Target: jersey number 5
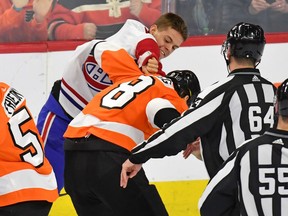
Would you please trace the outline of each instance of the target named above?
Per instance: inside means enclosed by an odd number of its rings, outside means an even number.
[[[30,124],[34,125],[33,119],[32,118],[26,108],[25,107],[21,109],[20,109],[13,114],[9,121],[9,125],[10,133],[16,147],[24,151],[20,154],[21,160],[29,163],[36,167],[40,167],[43,163],[44,157],[44,155],[40,140],[38,139],[37,132],[34,131],[30,129],[23,131],[21,127],[22,127],[26,124]]]

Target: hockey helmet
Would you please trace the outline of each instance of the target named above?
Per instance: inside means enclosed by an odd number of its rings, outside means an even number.
[[[229,47],[231,56],[233,56],[243,58],[250,58],[254,59],[256,65],[257,64],[261,61],[261,59],[266,42],[263,29],[258,25],[251,24],[249,23],[242,22],[237,24],[228,32],[226,41],[223,43],[222,48],[222,53],[225,57],[227,61],[227,52]]]
[[[174,87],[179,96],[183,98],[186,96],[188,96],[189,97],[188,102],[190,102],[197,96],[200,91],[200,84],[198,79],[196,75],[192,71],[188,70],[175,70],[168,73],[167,73],[166,77],[170,78],[172,81],[174,85]]]
[[[287,79],[277,88],[276,101],[277,107],[276,111],[277,111],[279,115],[283,116],[287,116],[288,118],[288,79]]]

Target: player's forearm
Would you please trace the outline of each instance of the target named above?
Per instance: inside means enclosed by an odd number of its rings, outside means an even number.
[[[181,124],[181,120],[177,121],[176,120],[176,124],[170,123],[164,126],[164,129],[162,129],[153,134],[148,140],[138,145],[132,150],[132,155],[128,158],[132,163],[137,164],[145,163],[147,161],[152,158],[162,158],[166,156],[172,156],[177,154],[181,151],[185,149],[187,144],[193,140],[193,134],[191,133],[191,137],[184,136],[187,132],[186,129],[181,130],[176,133],[175,127],[179,129],[178,122]],[[191,130],[188,128],[189,132]]]
[[[144,143],[140,144],[140,148],[136,151],[133,151],[132,149],[132,154],[129,158],[130,161],[135,164],[142,164],[148,161],[149,159],[154,158],[162,158],[166,156],[172,156],[178,154],[182,149],[181,147],[179,150],[180,144],[179,146],[177,142],[173,143],[164,142],[160,144],[154,146],[152,141],[147,143]],[[141,149],[141,147],[142,147],[144,148]]]
[[[155,57],[158,62],[160,57],[160,51],[157,42],[152,38],[147,38],[143,40],[142,40],[137,43],[135,53],[135,57],[137,58],[137,62],[140,68],[142,65],[146,65],[149,59],[153,57]],[[162,70],[162,65],[160,65],[161,67],[160,69]]]

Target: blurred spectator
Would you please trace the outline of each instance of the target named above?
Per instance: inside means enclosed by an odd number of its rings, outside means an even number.
[[[223,34],[230,30],[230,29],[235,23],[246,22],[257,24],[264,27],[265,32],[288,32],[288,26],[287,22],[288,18],[288,0],[215,0],[162,0],[162,12],[173,12],[183,17],[187,24],[189,31],[189,35],[200,35]]]
[[[197,35],[221,34],[225,33],[230,30],[231,26],[242,21],[243,17],[242,18],[243,12],[240,10],[244,11],[243,2],[236,0],[173,0],[163,0],[163,6],[162,8],[163,12],[171,11],[181,16],[186,22],[188,26],[190,36]],[[247,5],[248,8],[248,2]]]
[[[144,25],[151,26],[161,14],[161,0],[86,0],[83,4],[83,0],[59,0],[54,10],[48,30],[50,40],[86,40],[107,38],[117,32],[123,25],[127,19],[136,19],[143,23]]]
[[[213,29],[213,33],[216,34],[221,34],[225,33],[230,30],[231,27],[235,25],[235,23],[244,22],[253,23],[250,18],[248,10],[247,10],[249,6],[251,0],[216,0],[215,3],[215,13],[212,20],[213,24],[211,25]]]
[[[212,5],[215,1],[205,0],[178,0],[176,4],[177,10],[177,14],[181,15],[187,23],[187,24],[189,28],[189,35],[208,35],[211,30],[211,28],[209,28],[210,22],[210,16],[214,13],[210,10]]]
[[[288,4],[287,0],[251,0],[250,3],[249,8],[249,12],[254,19],[254,23],[261,24],[266,32],[287,32],[288,30],[288,22],[287,24],[288,16]]]
[[[0,42],[25,42],[47,40],[48,35],[47,30],[47,22],[46,18],[48,14],[52,4],[53,0],[0,0]]]

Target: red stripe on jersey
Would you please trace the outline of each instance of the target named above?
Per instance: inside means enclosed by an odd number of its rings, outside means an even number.
[[[41,136],[42,136],[42,139],[44,143],[44,147],[46,145],[46,141],[47,137],[48,134],[53,121],[55,117],[55,114],[51,112],[49,112],[45,120],[45,123],[44,123]]]
[[[67,82],[63,79],[62,78],[62,82],[64,86],[68,89],[69,89],[69,91],[77,97],[80,101],[86,105],[88,104],[88,101],[87,101],[80,95],[71,87],[69,86]]]

